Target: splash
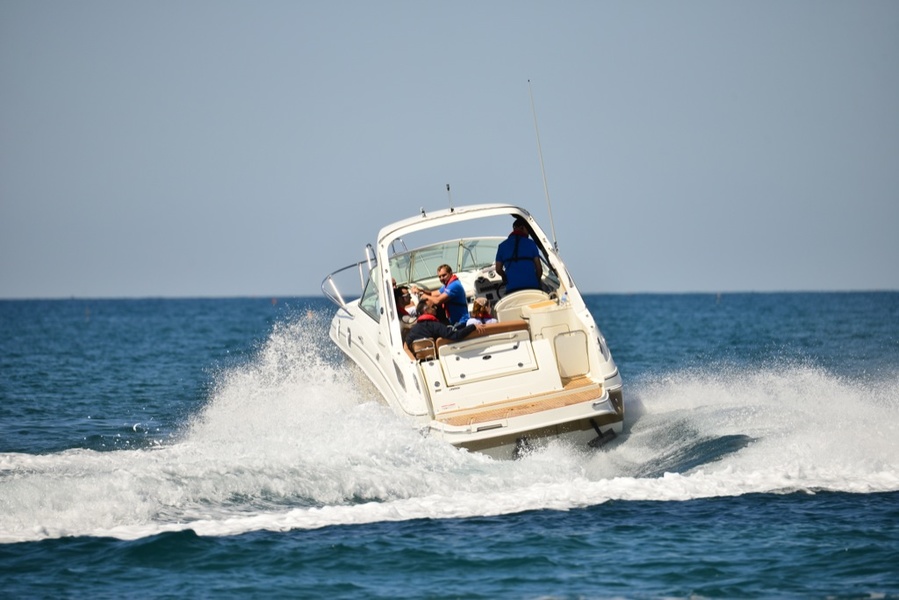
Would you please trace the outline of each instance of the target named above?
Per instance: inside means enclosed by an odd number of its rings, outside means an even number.
[[[805,365],[778,364],[759,369],[724,367],[684,373],[648,383],[638,399],[645,414],[633,424],[631,449],[644,454],[630,468],[645,469],[676,451],[714,439],[728,439],[733,447],[726,458],[709,456],[706,464],[694,465],[705,473],[730,474],[748,479],[762,478],[770,487],[778,477],[783,481],[782,489],[837,489],[845,491],[873,491],[883,485],[893,489],[899,454],[899,434],[896,416],[899,411],[899,386],[896,381],[866,382],[833,376],[821,368]],[[666,471],[683,471],[687,469],[670,468]]]
[[[515,462],[501,462],[455,449],[438,440],[425,437],[380,403],[375,390],[360,381],[356,369],[338,357],[327,339],[325,317],[314,313],[278,324],[251,362],[219,373],[206,405],[188,422],[176,440],[159,448],[105,452],[74,450],[48,455],[1,454],[0,464],[0,541],[11,542],[69,536],[110,536],[129,539],[189,528],[202,535],[230,535],[257,530],[280,530],[407,519],[485,516],[544,509],[566,510],[616,500],[680,500],[751,493],[832,490],[866,493],[899,490],[899,419],[899,384],[894,380],[850,381],[804,365],[772,365],[758,370],[717,365],[648,380],[628,389],[626,432],[608,451],[589,453],[557,443]]]

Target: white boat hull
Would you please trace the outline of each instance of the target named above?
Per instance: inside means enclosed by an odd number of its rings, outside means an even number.
[[[416,249],[393,257],[386,252],[394,238],[409,228],[425,228],[417,221],[385,228],[380,235],[374,263],[360,298],[346,303],[338,295],[340,309],[331,322],[330,337],[339,348],[357,364],[395,412],[409,419],[426,434],[439,437],[458,447],[505,459],[556,438],[583,448],[622,430],[624,411],[621,378],[598,327],[557,255],[543,236],[549,268],[561,276],[548,281],[549,292],[536,290],[509,295],[495,306],[499,322],[460,341],[438,340],[428,356],[414,357],[403,345],[404,326],[395,310],[386,281],[402,277],[398,264],[414,263]],[[500,214],[527,215],[526,211],[505,205],[488,205],[467,210]],[[483,268],[466,274],[470,282],[477,275],[474,293],[483,294],[490,284]],[[465,208],[443,217],[447,220],[458,220]],[[535,237],[544,235],[534,223]],[[334,282],[327,278],[323,288],[328,284],[336,290]]]

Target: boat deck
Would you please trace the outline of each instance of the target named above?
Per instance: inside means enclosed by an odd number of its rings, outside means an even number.
[[[463,426],[526,415],[577,404],[600,398],[603,393],[603,385],[587,377],[577,377],[566,382],[561,390],[509,400],[500,403],[484,405],[478,408],[444,412],[436,416],[434,420],[451,426]]]

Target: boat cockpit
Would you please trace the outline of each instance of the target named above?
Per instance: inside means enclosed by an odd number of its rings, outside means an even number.
[[[504,284],[494,268],[497,249],[505,237],[480,237],[452,240],[394,253],[390,259],[390,272],[398,286],[414,286],[426,290],[436,290],[441,286],[437,276],[438,268],[444,264],[449,265],[462,283],[470,305],[475,298],[482,297],[494,304],[504,295]],[[550,295],[554,294],[560,285],[558,276],[541,253],[544,274],[542,283],[543,291]]]

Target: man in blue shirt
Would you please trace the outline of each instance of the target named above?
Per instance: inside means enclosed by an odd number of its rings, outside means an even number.
[[[498,248],[495,261],[496,272],[501,276],[506,286],[506,294],[525,289],[541,289],[542,267],[539,248],[535,242],[529,238],[526,222],[523,218],[517,217],[513,223],[513,230],[506,240],[501,243]]]
[[[449,265],[444,264],[439,267],[437,273],[442,286],[437,292],[433,292],[428,300],[429,304],[444,307],[450,325],[465,325],[470,317],[468,309],[466,294],[461,283]]]

